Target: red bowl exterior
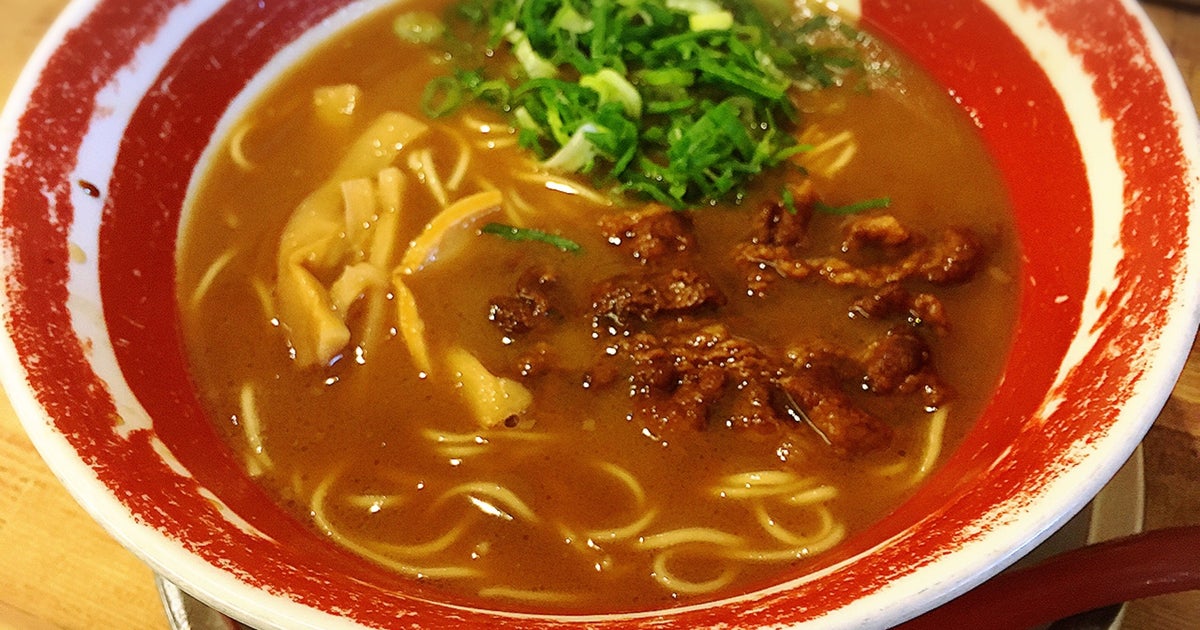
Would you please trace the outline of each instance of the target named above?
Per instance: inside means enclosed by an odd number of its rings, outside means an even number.
[[[247,479],[204,417],[187,375],[176,319],[174,259],[181,209],[193,173],[228,105],[280,51],[352,0],[231,1],[207,17],[170,58],[133,111],[107,181],[75,182],[83,139],[97,115],[102,92],[183,6],[185,0],[99,0],[48,54],[16,123],[3,182],[2,240],[9,260],[5,325],[30,394],[46,421],[137,526],[156,530],[200,560],[239,581],[307,607],[374,628],[419,620],[423,627],[510,626],[552,628],[585,620],[515,618],[434,603],[439,596],[338,550],[294,522]],[[918,494],[895,513],[830,554],[821,573],[769,593],[652,617],[589,619],[590,628],[780,625],[823,619],[991,533],[988,520],[999,506],[1021,504],[1087,456],[1099,476],[1114,472],[1152,420],[1157,405],[1130,419],[1124,403],[1177,372],[1187,348],[1162,349],[1164,331],[1195,329],[1194,249],[1197,178],[1193,163],[1194,120],[1180,113],[1169,75],[1136,13],[1120,0],[1031,1],[1098,79],[1094,86],[1101,115],[1112,121],[1112,144],[1126,180],[1116,279],[1098,304],[1087,304],[1094,249],[1113,245],[1093,242],[1093,198],[1085,156],[1062,96],[1024,42],[986,4],[971,0],[863,0],[863,20],[933,73],[974,120],[1006,179],[1016,209],[1023,254],[1021,316],[1005,379],[974,432]],[[104,324],[126,384],[153,421],[152,429],[122,430],[110,382],[97,374],[90,345],[81,342],[68,307],[72,269],[71,225],[99,208],[98,265]],[[1023,529],[1028,539],[976,568],[972,579],[860,620],[866,625],[900,621],[987,577],[1023,544],[1033,545],[1052,520],[1065,520],[1089,498],[1084,493],[1053,508],[1055,516]],[[148,549],[138,549],[153,566],[188,586],[186,571]],[[248,605],[264,624],[296,624],[287,611],[264,613]],[[1096,343],[1076,357],[1071,349],[1084,322]],[[158,441],[173,453],[187,473],[160,458]],[[1115,447],[1108,442],[1117,426],[1127,438]],[[78,203],[80,192],[95,200],[95,207]],[[229,511],[245,522],[230,527]],[[1048,406],[1050,391],[1066,393]],[[120,537],[122,524],[106,523]]]

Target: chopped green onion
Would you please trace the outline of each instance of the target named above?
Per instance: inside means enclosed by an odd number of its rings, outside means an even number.
[[[556,27],[577,35],[591,31],[595,24],[585,16],[581,14],[570,4],[565,4],[559,9],[551,23],[551,27]]]
[[[628,118],[636,120],[642,116],[642,99],[636,88],[624,77],[610,68],[604,68],[593,74],[582,76],[578,82],[582,86],[591,89],[599,94],[601,105],[608,102],[616,102],[621,104]]]
[[[814,209],[825,214],[838,215],[846,215],[858,213],[867,210],[888,208],[892,205],[890,197],[880,197],[861,201],[841,206],[830,206],[818,201],[814,205]]]
[[[421,106],[424,113],[432,118],[437,118],[445,115],[457,109],[463,102],[463,91],[462,84],[458,79],[448,76],[442,76],[434,79],[427,84],[422,95]]]
[[[507,240],[519,242],[528,241],[546,243],[568,253],[578,253],[583,249],[579,244],[567,238],[539,230],[527,228],[520,228],[498,223],[489,223],[482,228],[482,233],[498,236]]]
[[[555,65],[542,57],[533,49],[528,38],[523,35],[513,44],[513,54],[521,64],[527,75],[532,78],[544,78],[557,76],[558,71]]]
[[[445,47],[462,90],[458,94],[436,79],[425,95],[426,110],[444,115],[465,100],[478,99],[507,114],[518,131],[518,142],[550,168],[590,174],[598,182],[681,209],[740,195],[751,179],[801,151],[794,128],[799,117],[790,93],[839,84],[848,73],[867,71],[852,43],[861,35],[836,19],[825,17],[794,18],[780,0],[461,0],[450,12],[483,29],[459,41],[446,34]]]
[[[586,135],[598,130],[595,126],[589,123],[582,126],[573,134],[568,142],[555,154],[542,162],[543,167],[550,169],[572,172],[582,171],[592,163],[596,156],[596,149]]]
[[[727,11],[715,11],[708,13],[696,14],[689,16],[689,27],[691,31],[698,32],[716,30],[730,30],[734,24],[734,19],[732,14]]]
[[[794,196],[790,188],[784,187],[781,197],[783,206],[786,212],[792,215],[797,214],[798,210],[795,204]]]

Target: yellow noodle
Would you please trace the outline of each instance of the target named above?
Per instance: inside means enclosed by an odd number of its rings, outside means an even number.
[[[254,126],[254,120],[248,120],[240,125],[231,133],[228,151],[231,159],[238,168],[245,172],[253,170],[257,166],[253,162],[246,157],[244,146],[246,137]]]
[[[845,529],[843,525],[836,522],[830,532],[822,538],[816,539],[802,547],[780,550],[723,550],[722,556],[731,560],[749,562],[772,563],[804,558],[824,552],[841,542],[845,536]]]
[[[732,474],[722,477],[720,483],[724,487],[775,486],[790,484],[794,484],[804,479],[794,472],[777,470],[760,470]]]
[[[645,492],[641,484],[633,474],[624,468],[613,463],[605,461],[601,461],[597,465],[600,469],[612,476],[623,484],[628,489],[638,505],[645,503]]]
[[[808,478],[783,471],[754,471],[725,477],[711,491],[714,495],[734,499],[743,499],[773,497],[784,497],[799,494],[812,488],[816,482],[813,478]]]
[[[909,462],[907,458],[900,458],[899,460],[892,463],[872,468],[871,470],[874,475],[887,478],[893,477],[902,473],[909,467]]]
[[[827,138],[821,138],[821,132],[814,127],[810,127],[802,136],[801,140],[806,142],[811,141],[816,143],[812,149],[798,155],[797,159],[812,170],[827,178],[832,178],[849,164],[857,154],[858,144],[853,134],[848,131],[844,131]]]
[[[447,129],[447,133],[452,137],[459,149],[458,158],[454,169],[446,180],[445,186],[448,191],[453,192],[457,192],[467,173],[471,163],[471,158],[473,151],[470,145],[462,135],[455,131]]]
[[[653,577],[664,587],[679,594],[696,595],[711,593],[730,585],[737,574],[737,570],[731,566],[725,566],[721,574],[711,580],[700,582],[685,580],[671,572],[668,566],[669,562],[679,550],[667,550],[655,555],[653,563]]]
[[[478,592],[478,596],[489,599],[503,599],[537,603],[566,603],[583,600],[581,596],[577,594],[548,591],[539,591],[500,586],[494,586],[482,589]]]
[[[504,199],[505,220],[514,227],[523,227],[527,224],[526,217],[536,215],[537,211],[514,189],[510,189],[505,192]]]
[[[292,490],[294,498],[304,496],[304,482],[298,471],[293,471],[293,472],[290,478],[291,484],[290,489]]]
[[[244,458],[244,466],[248,475],[256,478],[261,476],[266,472],[261,462],[261,459],[256,454],[248,452]]]
[[[195,310],[211,289],[217,277],[228,265],[233,259],[236,251],[231,249],[225,252],[212,263],[201,278],[191,296],[190,301],[190,307]]]
[[[787,498],[787,503],[794,505],[808,505],[827,502],[837,497],[839,493],[838,487],[828,485],[822,485],[795,494]]]
[[[529,522],[536,523],[539,519],[533,510],[509,489],[494,482],[479,481],[460,484],[442,494],[432,505],[436,508],[452,498],[458,496],[466,496],[470,499],[478,499],[482,497],[499,504],[498,508],[507,508],[503,510],[506,514],[520,518]]]
[[[365,509],[376,508],[381,509],[392,505],[404,503],[406,499],[400,495],[390,494],[386,495],[374,494],[364,494],[362,495],[351,495],[345,498],[345,502],[351,506]]]
[[[464,127],[474,132],[486,135],[497,132],[496,129],[504,129],[503,134],[511,134],[515,132],[508,124],[497,118],[494,122],[483,119],[472,114],[462,114],[459,118],[462,122]]]
[[[455,459],[462,459],[485,453],[493,440],[510,443],[499,449],[505,452],[511,452],[512,446],[511,442],[519,442],[529,444],[544,443],[550,439],[547,435],[517,430],[508,430],[489,432],[488,438],[478,434],[451,434],[432,429],[426,429],[422,431],[424,438],[434,443],[434,449],[440,456]]]
[[[434,448],[438,455],[447,459],[456,459],[460,460],[481,455],[487,452],[487,448],[482,445],[445,445]]]
[[[410,544],[384,543],[377,543],[372,546],[384,553],[405,556],[427,556],[445,551],[462,537],[467,528],[466,522],[461,522],[455,527],[436,539],[423,543]]]
[[[488,139],[475,142],[474,147],[479,150],[486,150],[503,149],[517,146],[518,142],[517,138],[512,138],[492,139]]]
[[[414,152],[409,155],[407,165],[426,187],[439,205],[443,207],[448,206],[449,198],[445,187],[441,180],[434,163],[431,150],[426,149],[421,151]]]
[[[517,179],[527,182],[537,184],[550,190],[577,197],[591,202],[597,205],[608,207],[613,205],[612,200],[601,192],[573,180],[540,172],[531,172],[527,169],[515,175]]]
[[[672,530],[640,538],[637,544],[638,548],[649,549],[663,549],[685,544],[703,544],[727,547],[743,546],[745,541],[742,537],[712,528],[698,527],[691,527]]]
[[[787,529],[768,513],[765,507],[760,503],[755,505],[755,512],[758,522],[769,535],[784,544],[794,547],[806,547],[829,536],[835,526],[835,521],[831,512],[823,507],[812,510],[820,520],[820,528],[817,533],[811,536],[806,536],[795,533]]]
[[[914,484],[922,479],[932,470],[940,455],[943,441],[946,422],[949,412],[949,406],[943,406],[930,415],[929,425],[926,434],[926,439],[921,458],[918,465],[916,474],[912,480]]]
[[[446,579],[478,577],[482,573],[477,569],[466,567],[447,566],[441,567],[424,567],[399,561],[363,545],[340,532],[325,514],[325,497],[340,473],[335,471],[323,479],[314,490],[310,502],[310,511],[314,524],[338,544],[374,562],[408,576]]]
[[[592,530],[584,534],[590,539],[605,542],[618,542],[635,538],[651,524],[657,516],[658,512],[655,508],[645,511],[642,516],[628,525],[606,530]]]
[[[473,183],[482,191],[495,191],[499,189],[497,185],[490,179],[476,174],[473,178]]]
[[[258,299],[264,315],[270,317],[274,312],[274,307],[272,302],[273,298],[271,294],[271,290],[263,279],[259,277],[255,277],[251,280],[251,284],[256,296]]]
[[[949,412],[949,406],[944,406],[929,414],[929,420],[924,432],[924,439],[920,458],[914,464],[911,456],[891,464],[875,468],[871,473],[883,477],[895,477],[912,467],[913,471],[907,485],[912,486],[919,482],[932,470],[940,456],[946,422]]]
[[[261,431],[262,426],[252,385],[247,382],[242,385],[240,392],[240,410],[239,423],[243,430],[251,452],[255,455],[265,469],[271,468],[273,464],[264,448]]]

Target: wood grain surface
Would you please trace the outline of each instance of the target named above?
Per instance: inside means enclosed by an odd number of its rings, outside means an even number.
[[[78,507],[39,458],[17,422],[6,399],[0,393],[0,630],[84,629],[165,630],[167,626],[149,569],[115,542]],[[1144,443],[1146,464],[1147,528],[1200,523],[1200,346],[1193,346],[1187,371]],[[0,94],[7,94],[25,61],[66,0],[0,0]],[[1195,102],[1200,102],[1200,13],[1175,5],[1146,5],[1147,11],[1175,56]],[[1180,630],[1200,628],[1200,591],[1150,599],[1132,603],[1122,627],[1127,630]]]

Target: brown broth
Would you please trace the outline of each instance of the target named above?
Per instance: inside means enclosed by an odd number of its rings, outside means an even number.
[[[655,571],[654,534],[681,528],[716,530],[742,538],[742,550],[786,550],[780,536],[812,535],[823,527],[820,512],[772,500],[753,502],[718,496],[713,489],[723,476],[781,469],[838,491],[823,505],[850,537],[884,516],[913,492],[916,461],[926,449],[931,416],[908,401],[898,409],[875,408],[897,432],[890,448],[857,458],[838,457],[802,426],[769,434],[713,428],[659,435],[631,420],[627,389],[582,387],[583,378],[601,346],[586,315],[569,312],[557,328],[509,343],[487,320],[489,298],[511,293],[520,273],[534,264],[553,266],[573,303],[585,302],[591,284],[633,268],[627,256],[606,245],[594,222],[601,214],[620,211],[506,179],[533,164],[516,149],[479,150],[460,195],[477,190],[479,177],[518,191],[536,212],[525,218],[531,226],[562,234],[583,245],[583,254],[570,255],[538,243],[514,243],[466,229],[409,283],[421,310],[434,357],[453,344],[468,349],[493,371],[512,377],[516,357],[538,341],[548,341],[567,367],[558,378],[524,379],[535,400],[516,428],[481,429],[445,373],[419,374],[401,337],[393,335],[359,362],[351,351],[328,369],[300,370],[291,361],[286,336],[253,284],[272,287],[279,234],[294,208],[323,180],[349,144],[378,114],[393,109],[419,116],[420,87],[443,70],[427,50],[395,41],[389,13],[366,22],[319,49],[269,90],[244,118],[252,123],[241,147],[255,168],[244,171],[222,150],[210,163],[192,200],[178,267],[182,323],[194,380],[221,434],[266,489],[301,520],[310,520],[314,492],[323,491],[328,520],[359,545],[419,545],[456,533],[444,550],[430,553],[386,552],[416,575],[469,602],[497,608],[591,612],[646,609],[729,595],[804,569],[807,554],[768,561],[728,561],[713,552],[716,542],[692,542],[669,559],[669,569],[695,582],[722,581],[712,592],[690,594]],[[941,452],[944,458],[979,415],[999,377],[1015,313],[1017,254],[1010,209],[1000,178],[969,122],[935,83],[892,52],[873,51],[893,72],[872,90],[836,89],[805,96],[806,123],[831,132],[851,131],[859,144],[858,155],[836,177],[814,179],[818,194],[832,206],[887,195],[891,213],[922,233],[950,225],[971,225],[989,248],[988,268],[966,285],[936,289],[953,322],[945,335],[927,334],[940,374],[954,391]],[[866,291],[833,288],[816,281],[778,282],[766,298],[746,295],[743,273],[726,264],[714,274],[730,301],[722,311],[732,332],[779,350],[816,337],[859,348],[893,323],[848,318],[847,305]],[[766,193],[753,191],[740,206],[693,210],[700,259],[728,262],[733,245],[747,238],[750,214]],[[352,126],[331,129],[312,114],[311,93],[319,86],[354,83],[364,91]],[[402,216],[401,245],[415,237],[439,207],[418,181],[410,185]],[[840,241],[840,219],[825,217],[815,223],[811,248],[827,252]],[[262,443],[248,441],[242,387],[251,383]],[[451,168],[453,144],[439,131],[421,145],[431,147],[442,171]],[[193,297],[210,267],[230,250],[233,256],[197,302]],[[474,437],[457,453],[430,437],[436,434]],[[439,577],[439,566],[479,569],[478,577]],[[527,518],[494,489],[508,490],[532,511]],[[643,498],[621,481],[614,466],[637,478]],[[610,533],[641,519],[643,526],[627,539]],[[758,520],[769,517],[786,530],[773,537]],[[469,109],[467,113],[495,122],[495,115]],[[512,135],[502,131],[489,135],[502,143]]]

